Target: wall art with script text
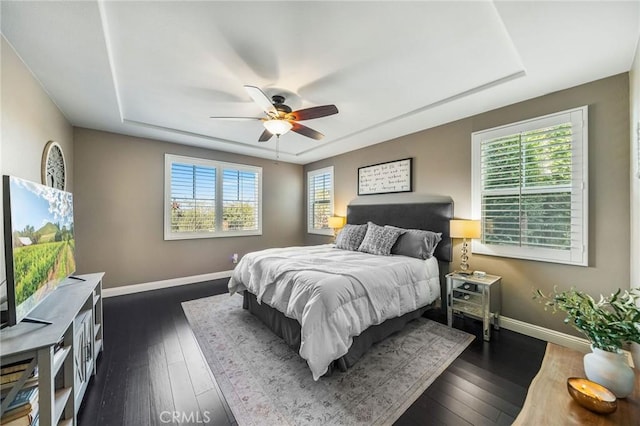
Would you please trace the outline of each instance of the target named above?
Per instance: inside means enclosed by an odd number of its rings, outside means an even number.
[[[412,158],[405,159],[387,162],[358,168],[358,195],[364,195],[390,193],[409,192],[413,191],[412,184]]]

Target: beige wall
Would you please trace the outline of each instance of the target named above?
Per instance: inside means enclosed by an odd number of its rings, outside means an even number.
[[[562,323],[563,315],[546,313],[540,305],[531,298],[533,288],[540,288],[548,292],[556,285],[562,288],[577,287],[595,295],[629,287],[630,260],[628,256],[630,211],[629,188],[629,79],[627,73],[619,75],[537,98],[366,148],[306,165],[305,172],[330,165],[334,165],[336,183],[335,214],[344,215],[347,203],[357,195],[357,167],[409,157],[414,157],[414,192],[419,193],[450,195],[454,201],[456,218],[469,218],[471,210],[471,137],[472,132],[589,104],[589,245],[590,255],[589,268],[479,255],[471,255],[470,264],[472,268],[503,276],[502,299],[502,315],[522,321],[576,335],[572,328]],[[306,242],[311,244],[326,242],[326,238],[307,234]],[[454,265],[459,264],[460,246],[457,240],[454,249]]]
[[[44,147],[49,140],[55,140],[61,145],[66,159],[68,181],[66,190],[73,192],[73,128],[15,52],[2,36],[1,52],[2,116],[2,173],[16,176],[36,182],[41,182],[41,161]]]
[[[108,288],[230,270],[234,267],[230,258],[233,253],[245,254],[250,251],[270,247],[298,245],[303,242],[303,204],[302,166],[245,156],[80,128],[75,128],[75,174],[76,252],[81,272],[106,271],[104,286]],[[169,153],[259,166],[263,168],[263,236],[215,238],[163,241],[164,153]]]
[[[73,128],[49,97],[4,37],[0,35],[1,63],[1,126],[0,161],[3,175],[11,175],[41,183],[41,161],[44,148],[48,140],[56,140],[61,146],[67,162],[67,190],[73,192]],[[0,278],[3,282],[6,277],[4,267],[4,250],[0,250]],[[0,239],[3,231],[0,227]]]

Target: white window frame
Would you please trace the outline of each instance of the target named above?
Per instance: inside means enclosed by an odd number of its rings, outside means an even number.
[[[164,240],[173,240],[228,237],[251,236],[262,235],[262,168],[255,166],[177,155],[165,153],[165,160],[164,206]],[[215,204],[216,218],[215,231],[187,232],[173,232],[171,229],[171,197],[172,165],[174,163],[198,165],[216,169],[216,191]],[[223,171],[226,169],[253,172],[257,174],[258,182],[258,219],[257,229],[242,231],[237,230],[223,231]]]
[[[334,175],[334,167],[331,166],[307,172],[307,200],[306,204],[307,208],[307,231],[309,234],[313,234],[333,236],[334,231],[330,228],[324,229],[318,229],[313,227],[313,220],[311,216],[312,212],[311,205],[311,186],[316,176],[317,176],[329,173],[331,177],[330,200],[330,206],[329,210],[333,215],[334,209],[334,190],[335,186]]]
[[[518,133],[560,124],[571,121],[573,134],[572,153],[572,166],[578,165],[582,167],[572,167],[571,204],[578,204],[578,214],[572,217],[571,224],[572,240],[578,241],[568,250],[558,250],[547,248],[539,248],[483,244],[482,239],[472,240],[472,252],[480,254],[583,266],[588,266],[588,121],[588,106],[577,108],[503,126],[472,133],[472,217],[481,220],[482,216],[482,209],[481,142]]]

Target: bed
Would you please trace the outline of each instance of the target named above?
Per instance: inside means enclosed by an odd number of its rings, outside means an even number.
[[[229,282],[230,293],[241,292],[244,298],[244,307],[280,336],[306,360],[315,380],[338,369],[343,371],[352,366],[373,344],[402,329],[405,324],[437,306],[437,302],[443,297],[444,281],[451,259],[451,241],[449,237],[449,221],[453,215],[453,202],[448,198],[421,197],[395,198],[374,196],[353,200],[347,208],[347,225],[356,225],[371,223],[415,230],[427,230],[442,234],[432,258],[424,259],[398,255],[386,256],[339,249],[333,244],[302,247],[275,248],[246,254],[237,266]]]

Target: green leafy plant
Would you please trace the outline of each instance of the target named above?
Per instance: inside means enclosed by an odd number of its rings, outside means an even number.
[[[555,312],[560,309],[566,313],[565,323],[571,325],[585,335],[594,347],[607,351],[616,352],[629,342],[635,342],[640,344],[640,309],[637,304],[640,299],[640,290],[623,291],[619,289],[609,297],[600,296],[600,300],[596,302],[591,296],[572,287],[570,290],[558,292],[556,288],[550,295],[546,295],[539,289],[535,291],[534,298],[545,304],[545,309],[550,308]]]

